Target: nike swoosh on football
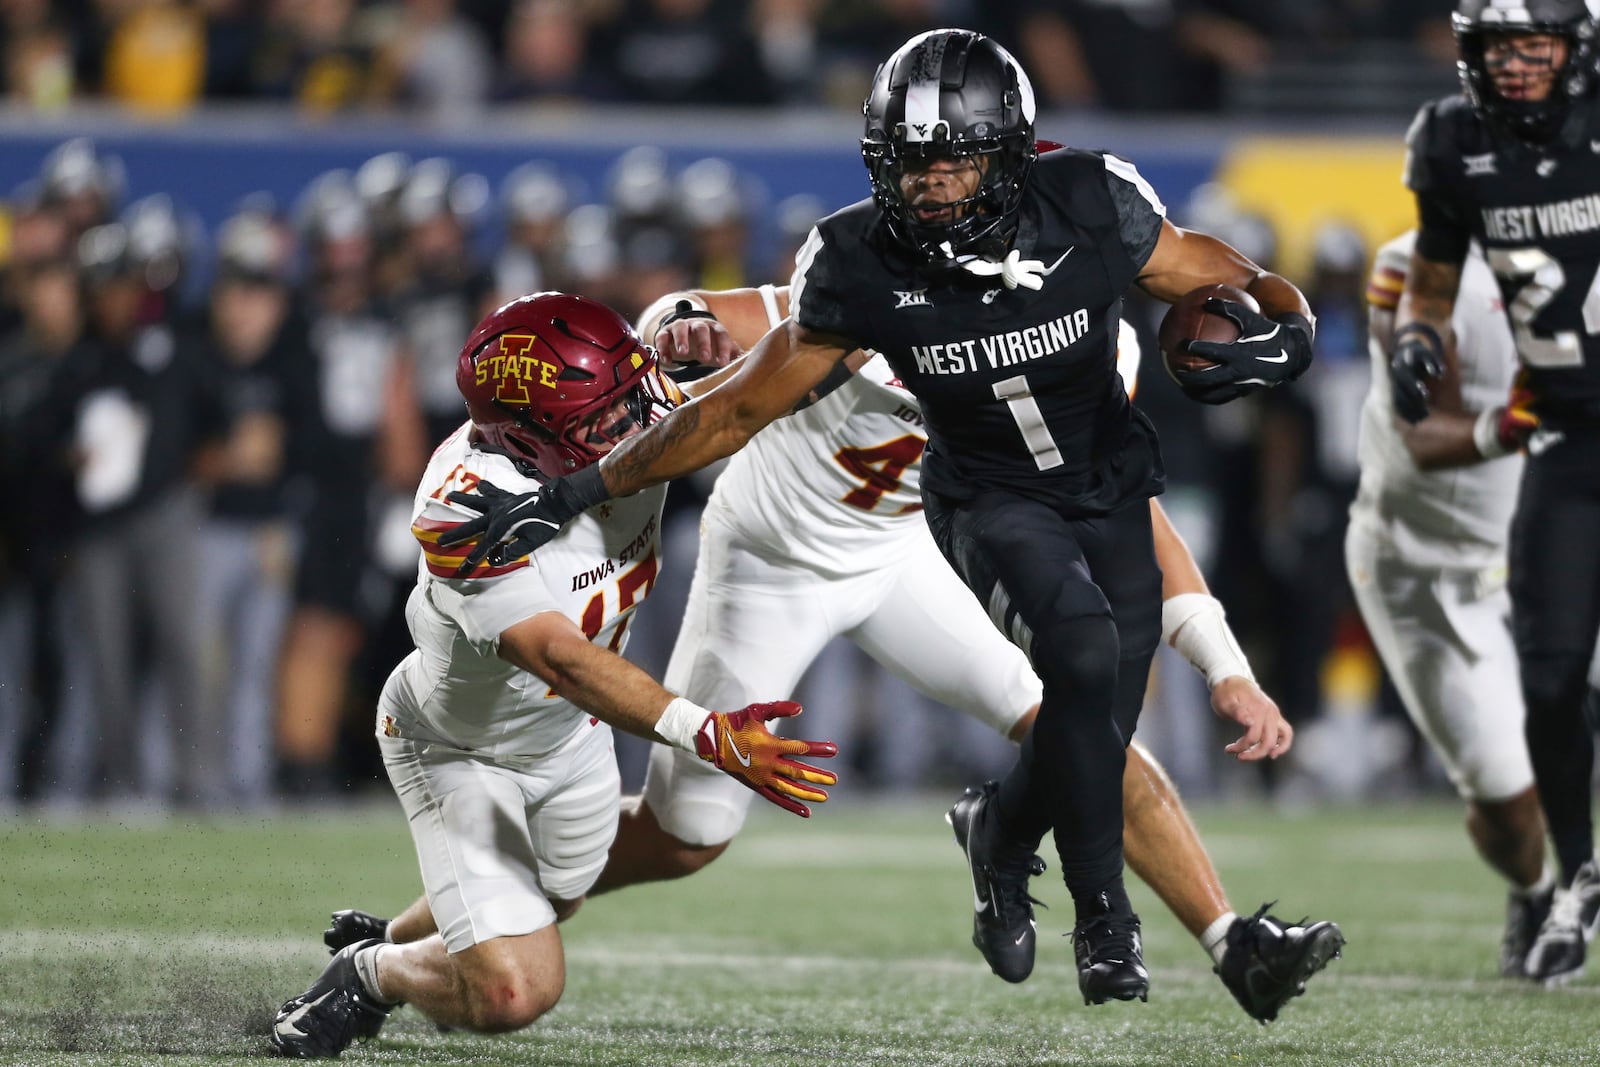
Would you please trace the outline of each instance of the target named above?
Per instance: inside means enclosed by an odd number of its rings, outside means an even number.
[[[1286,350],[1280,349],[1279,355],[1275,357],[1258,356],[1256,357],[1259,361],[1277,364],[1285,363],[1289,360]]]
[[[298,1023],[308,1012],[335,994],[337,990],[330,989],[316,1000],[303,1004],[277,1023],[275,1028],[281,1035],[297,1037],[307,1037],[306,1033],[298,1028]]]

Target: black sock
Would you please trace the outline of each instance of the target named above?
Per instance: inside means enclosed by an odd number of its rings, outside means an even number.
[[[1572,830],[1552,833],[1552,841],[1560,868],[1560,885],[1569,886],[1578,869],[1594,855],[1594,846],[1592,832],[1588,827],[1579,827]]]
[[[1131,914],[1132,910],[1122,877],[1118,875],[1112,883],[1093,889],[1070,889],[1073,897],[1077,920],[1081,921],[1106,914]]]

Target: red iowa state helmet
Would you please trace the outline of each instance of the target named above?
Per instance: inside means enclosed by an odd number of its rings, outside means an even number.
[[[656,372],[657,356],[622,316],[603,304],[580,296],[549,292],[520,297],[496,309],[479,323],[459,354],[456,381],[483,442],[548,479],[569,474],[596,461],[636,427],[647,426],[680,399],[674,387]],[[627,415],[602,426],[600,417],[621,401],[627,401]]]

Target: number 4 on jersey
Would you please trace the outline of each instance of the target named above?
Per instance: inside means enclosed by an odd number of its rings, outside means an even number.
[[[853,477],[862,481],[864,485],[853,490],[843,498],[843,502],[866,511],[874,510],[884,495],[898,490],[905,470],[920,459],[926,442],[918,436],[907,435],[876,446],[861,448],[846,447],[839,450],[834,458]],[[920,505],[906,505],[895,513],[903,514],[920,510]]]

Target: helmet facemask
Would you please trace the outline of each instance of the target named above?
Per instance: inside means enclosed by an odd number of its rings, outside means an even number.
[[[992,238],[1003,252],[1033,157],[1030,136],[1026,150],[1016,141],[905,143],[864,146],[863,152],[871,177],[874,194],[895,237],[927,259],[941,261],[985,251],[985,243]],[[982,172],[974,193],[941,206],[949,208],[950,216],[942,221],[920,221],[916,207],[900,183],[905,173],[940,159],[969,161]]]
[[[587,457],[584,466],[601,459],[623,441],[643,431],[661,419],[684,400],[673,381],[662,374],[653,359],[648,371],[622,395],[611,399],[592,410],[573,418],[559,436],[560,444],[573,454]],[[550,436],[530,419],[518,418],[518,426],[529,428],[538,436]],[[513,438],[513,443],[532,456],[533,452]]]

